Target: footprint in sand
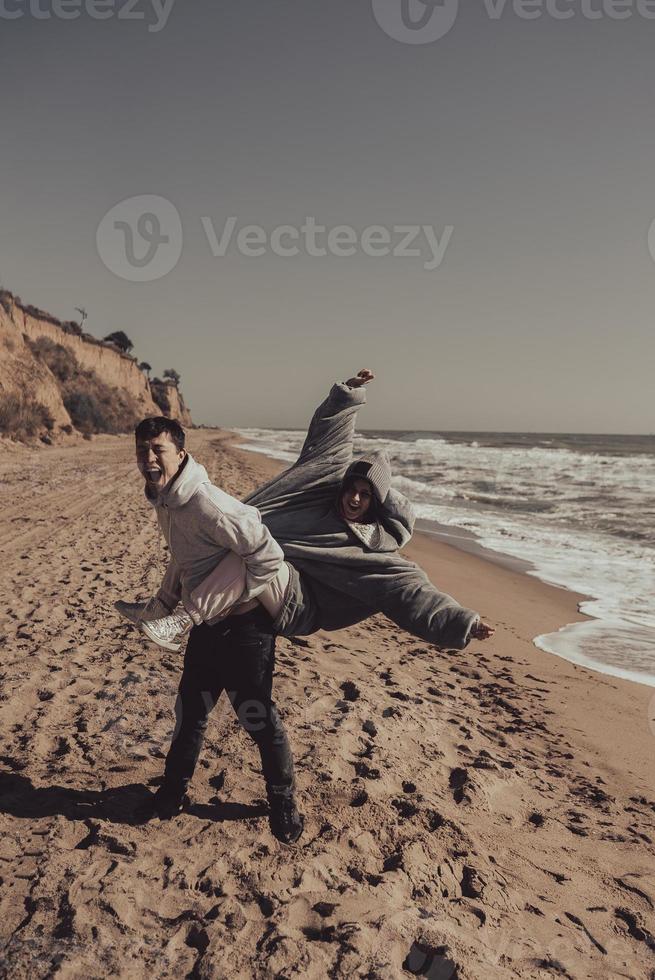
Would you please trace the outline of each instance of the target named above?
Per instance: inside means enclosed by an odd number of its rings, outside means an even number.
[[[369,799],[368,793],[363,789],[354,795],[350,803],[351,807],[360,807],[364,805]]]
[[[340,689],[342,690],[344,698],[347,701],[353,702],[358,700],[360,696],[360,690],[354,682],[350,681],[346,681],[340,685]]]
[[[469,783],[469,777],[468,772],[465,768],[457,767],[451,770],[449,777],[449,786],[453,794],[453,799],[458,805],[465,801],[470,803],[470,798],[465,792],[465,788]]]
[[[412,945],[408,954],[403,963],[403,969],[412,975],[427,977],[433,980],[459,980],[458,964],[450,957],[447,946],[437,946],[422,940],[417,940]]]
[[[655,952],[655,937],[643,924],[639,915],[626,908],[617,908],[615,911],[615,916],[625,927],[629,936],[636,941],[644,943],[651,952]]]
[[[398,813],[403,820],[410,819],[419,813],[418,807],[411,801],[401,798],[391,800],[391,805]]]

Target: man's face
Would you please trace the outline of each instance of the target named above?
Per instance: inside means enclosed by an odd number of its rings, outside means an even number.
[[[371,503],[372,497],[372,493],[370,484],[366,479],[360,478],[356,478],[341,495],[341,516],[350,522],[361,522],[367,513]]]
[[[151,492],[160,493],[176,474],[186,454],[184,450],[178,450],[168,432],[164,432],[148,440],[138,441],[136,445],[136,453],[137,465],[146,482],[146,486]]]

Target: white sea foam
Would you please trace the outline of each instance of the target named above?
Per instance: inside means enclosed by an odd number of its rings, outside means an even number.
[[[296,459],[304,440],[304,434],[294,430],[272,430],[253,428],[246,428],[233,430],[238,434],[249,441],[237,447],[267,455],[275,459],[292,462]]]

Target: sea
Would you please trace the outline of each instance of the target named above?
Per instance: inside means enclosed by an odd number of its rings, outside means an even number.
[[[558,632],[537,636],[533,642],[543,650],[607,674],[655,686],[655,435],[616,435],[401,431],[362,431],[355,440],[355,453],[386,449],[392,461],[393,485],[413,502],[418,516],[417,527],[465,547],[472,541],[502,563],[518,561],[524,571],[546,583],[563,587],[586,596],[578,608],[591,619],[563,626]],[[249,428],[236,430],[244,439],[243,447],[289,463],[296,459],[304,439],[304,431]]]

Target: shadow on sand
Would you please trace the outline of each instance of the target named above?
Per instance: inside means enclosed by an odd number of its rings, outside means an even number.
[[[101,791],[81,790],[56,785],[35,787],[29,778],[19,773],[0,771],[0,811],[21,818],[36,818],[60,815],[70,820],[81,821],[92,819],[121,824],[138,824],[144,821],[139,814],[140,809],[147,805],[152,795],[142,783],[134,783]],[[268,807],[264,804],[252,805],[226,802],[214,804],[191,804],[185,812],[200,819],[215,821],[246,820],[267,815]]]

